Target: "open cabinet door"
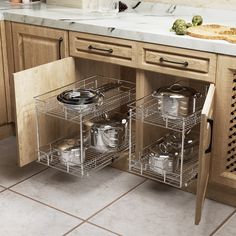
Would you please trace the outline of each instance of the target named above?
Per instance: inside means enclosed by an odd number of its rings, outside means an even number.
[[[23,166],[37,159],[37,140],[36,117],[35,104],[34,97],[59,88],[68,84],[75,82],[77,78],[76,79],[75,66],[75,62],[73,58],[70,57],[23,71],[14,74],[15,108],[16,106],[16,123],[17,121],[16,131],[18,144],[19,156],[19,165]]]
[[[195,224],[198,225],[201,219],[202,211],[204,203],[209,177],[211,156],[211,152],[213,124],[213,109],[214,103],[215,85],[211,84],[209,88],[207,96],[202,110],[201,119],[200,136],[199,159],[198,175],[197,188],[196,204],[195,219]]]

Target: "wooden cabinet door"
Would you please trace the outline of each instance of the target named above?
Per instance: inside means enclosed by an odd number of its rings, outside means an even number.
[[[218,56],[218,60],[216,82],[216,103],[214,116],[215,118],[214,141],[213,143],[214,145],[212,165],[211,178],[211,182],[227,186],[233,189],[236,189],[236,57],[225,56],[221,55],[222,56]]]
[[[3,59],[2,42],[2,35],[0,35],[0,126],[7,123],[7,107],[6,98],[5,81],[4,70]],[[1,33],[1,29],[0,31]]]
[[[30,68],[50,62],[69,56],[68,43],[68,32],[63,30],[51,29],[50,28],[34,26],[16,23],[13,23],[12,26],[14,59],[15,63],[15,71],[24,70]]]
[[[76,74],[75,60],[69,57],[64,59],[36,67],[23,71],[18,72],[14,74],[14,88],[15,96],[16,118],[16,131],[18,144],[19,158],[19,165],[23,166],[33,161],[37,160],[37,137],[36,114],[34,97],[64,86],[71,83],[75,82],[78,77]]]
[[[199,223],[201,219],[202,210],[204,203],[210,172],[211,154],[212,145],[213,119],[214,98],[215,90],[215,85],[211,84],[209,88],[207,96],[202,111],[201,119],[200,136],[199,159],[198,177],[197,184],[196,208],[195,223],[195,224],[199,224]]]

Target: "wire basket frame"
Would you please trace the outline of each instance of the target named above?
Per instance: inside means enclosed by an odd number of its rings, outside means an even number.
[[[35,98],[35,104],[37,112],[46,113],[49,115],[73,122],[77,123],[81,122],[81,116],[83,121],[86,120],[92,119],[103,114],[128,103],[135,100],[135,83],[130,82],[97,75],[68,85],[60,88],[41,95],[36,97]],[[57,100],[57,96],[61,93],[65,91],[72,90],[74,91],[78,89],[90,89],[99,90],[99,88],[110,83],[116,83],[120,85],[115,88],[107,91],[103,93],[104,97],[102,104],[90,104],[86,108],[82,107],[78,107],[66,106]]]

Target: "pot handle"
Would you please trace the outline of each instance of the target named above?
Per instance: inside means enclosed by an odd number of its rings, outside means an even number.
[[[124,127],[111,127],[113,128],[109,128],[102,131],[103,135],[102,134],[102,139],[105,145],[108,147],[112,148],[112,147],[109,143],[110,136],[109,138],[109,136],[106,132],[110,130],[114,130],[115,129],[118,133],[118,138],[119,140],[120,132],[118,131],[123,131],[124,129]]]

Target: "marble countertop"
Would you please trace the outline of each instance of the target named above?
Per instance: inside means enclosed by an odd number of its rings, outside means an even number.
[[[54,6],[48,6],[41,3],[41,9],[9,9],[9,4],[0,1],[0,17],[5,20],[55,28],[95,34],[139,41],[159,44],[216,53],[236,56],[236,45],[222,40],[210,40],[194,38],[189,36],[179,36],[169,30],[176,19],[182,18],[190,22],[193,16],[197,14],[202,15],[204,20],[204,24],[210,23],[219,24],[236,27],[236,16],[235,11],[198,8],[183,6],[177,6],[173,13],[167,12],[171,5],[156,3],[142,4],[134,10],[113,15],[107,15],[99,13],[92,13],[84,12],[79,9]]]

